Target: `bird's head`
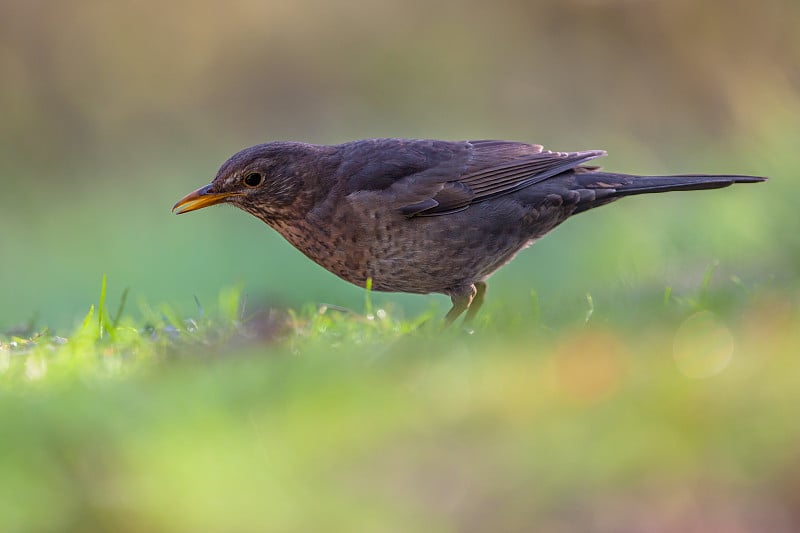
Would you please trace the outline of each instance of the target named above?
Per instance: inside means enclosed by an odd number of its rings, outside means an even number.
[[[224,163],[211,183],[192,192],[181,199],[173,207],[173,212],[177,214],[185,213],[220,203],[229,203],[265,220],[275,219],[295,201],[302,188],[308,167],[307,161],[314,155],[316,146],[299,143],[281,142],[272,142],[251,147],[238,152]]]

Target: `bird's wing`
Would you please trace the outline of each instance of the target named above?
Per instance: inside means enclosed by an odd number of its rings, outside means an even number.
[[[407,217],[443,215],[465,209],[471,204],[519,190],[575,167],[591,159],[604,155],[604,151],[563,152],[545,151],[541,145],[489,140],[454,142],[427,140],[373,139],[352,143],[347,146],[343,160],[347,162],[339,168],[339,174],[346,177],[346,194],[354,199],[377,192],[385,204],[396,207]]]
[[[605,155],[605,151],[555,152],[544,150],[542,146],[538,145],[504,141],[470,141],[472,149],[469,159],[463,174],[456,179],[450,178],[434,196],[405,206],[400,210],[407,216],[427,216],[442,215],[462,210],[472,204],[525,188],[568,170],[594,158]]]

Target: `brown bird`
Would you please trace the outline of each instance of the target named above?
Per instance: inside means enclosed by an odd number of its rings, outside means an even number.
[[[583,163],[606,154],[602,151],[554,152],[535,144],[492,140],[454,142],[389,138],[361,140],[333,146],[286,142],[271,142],[244,149],[224,163],[211,183],[187,195],[175,204],[173,212],[180,214],[223,202],[230,203],[264,221],[312,260],[347,281],[364,288],[370,278],[373,290],[414,293],[441,293],[451,296],[452,306],[445,318],[448,325],[466,310],[465,325],[471,322],[484,300],[487,278],[523,249],[573,215],[631,195],[681,190],[715,189],[738,183],[761,182],[766,178],[740,175],[706,175],[638,176],[606,172]]]

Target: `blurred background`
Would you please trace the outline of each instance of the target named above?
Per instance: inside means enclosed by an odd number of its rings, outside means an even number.
[[[800,428],[797,421],[800,270],[800,2],[793,0],[330,1],[0,0],[0,441],[0,531],[518,531],[537,523],[542,531],[797,531],[800,523]],[[628,199],[570,220],[494,276],[474,337],[398,334],[388,321],[366,324],[355,315],[301,311],[299,333],[284,343],[231,347],[251,357],[217,353],[227,338],[210,333],[182,355],[157,334],[194,336],[178,317],[198,315],[195,299],[212,310],[225,288],[241,287],[249,306],[308,308],[324,302],[363,311],[365,294],[313,264],[257,219],[224,206],[178,217],[169,211],[177,199],[212,180],[221,162],[243,147],[280,138],[325,144],[377,136],[522,139],[558,150],[607,149],[606,168],[627,173],[738,173],[770,176],[766,184]],[[128,314],[148,317],[116,330],[130,345],[75,329],[99,296],[102,275],[108,275],[107,306],[113,310],[128,287]],[[400,319],[444,313],[450,305],[445,296],[374,295],[372,301]],[[54,339],[28,350],[9,340],[47,328],[71,340]],[[162,301],[177,312],[161,320]],[[228,316],[238,318],[234,294]]]
[[[169,209],[180,196],[210,181],[224,159],[245,146],[282,139],[331,144],[371,136],[514,139],[540,143],[557,150],[608,149],[604,167],[630,173],[749,172],[774,178],[768,185],[631,200],[573,219],[492,279],[492,306],[540,291],[542,300],[627,284],[696,285],[709,263],[719,258],[721,270],[747,279],[790,278],[800,263],[798,222],[794,207],[800,186],[795,175],[800,135],[800,4],[787,0],[659,1],[655,0],[330,2],[326,0],[210,2],[5,1],[0,4],[0,255],[0,329],[31,322],[59,329],[72,327],[96,297],[102,274],[108,274],[111,303],[129,286],[134,301],[170,301],[186,310],[215,297],[222,286],[241,285],[250,297],[274,306],[324,302],[360,307],[364,293],[312,264],[259,221],[226,207],[175,218]],[[411,316],[435,304],[445,311],[445,297],[376,296]]]

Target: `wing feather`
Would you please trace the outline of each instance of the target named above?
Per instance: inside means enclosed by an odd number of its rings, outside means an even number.
[[[452,187],[445,187],[433,197],[437,205],[424,210],[416,210],[414,216],[427,216],[447,214],[462,209],[467,205],[517,191],[530,186],[575,167],[589,160],[605,155],[604,151],[596,150],[573,152],[560,152],[546,151],[539,145],[498,141],[471,141],[475,152],[463,176],[455,181],[462,186],[459,195],[452,194]]]

